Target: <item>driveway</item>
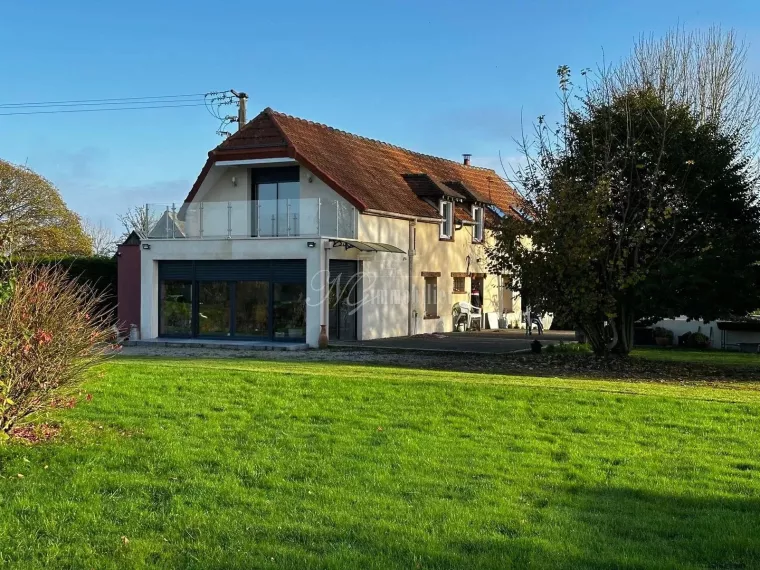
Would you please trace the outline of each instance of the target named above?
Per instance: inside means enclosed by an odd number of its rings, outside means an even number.
[[[461,332],[426,334],[409,337],[401,337],[378,339],[366,341],[330,341],[331,346],[350,347],[419,350],[433,350],[451,352],[503,354],[530,349],[531,342],[535,339],[539,339],[544,346],[561,342],[574,342],[574,331],[547,331],[541,336],[526,336],[524,330],[514,329],[505,330],[486,330],[479,332]]]

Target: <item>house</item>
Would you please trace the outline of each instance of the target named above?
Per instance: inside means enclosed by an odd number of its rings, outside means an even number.
[[[518,323],[519,303],[503,285],[503,276],[488,274],[485,246],[500,216],[518,214],[519,195],[492,170],[471,166],[468,154],[462,162],[429,156],[266,109],[209,153],[207,160],[182,205],[149,206],[154,227],[140,237],[140,331],[143,339],[162,337],[197,337],[298,342],[316,346],[323,325],[332,339],[369,339],[453,330],[453,304],[480,299],[492,328],[501,314]]]

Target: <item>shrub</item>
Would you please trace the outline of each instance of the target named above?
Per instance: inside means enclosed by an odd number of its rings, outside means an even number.
[[[72,393],[81,380],[85,370],[106,357],[113,334],[110,328],[111,311],[102,307],[102,296],[93,287],[70,278],[65,270],[57,265],[35,265],[29,264],[6,268],[0,281],[0,436],[9,432],[18,421],[37,411],[57,402],[71,402]]]
[[[679,337],[679,345],[680,345],[692,348],[707,348],[710,343],[710,339],[704,334],[700,332],[688,332]]]
[[[655,327],[653,330],[653,334],[654,338],[667,338],[672,342],[674,337],[674,333],[670,330],[663,327]]]
[[[546,346],[546,352],[556,354],[587,354],[592,352],[590,345],[586,343],[565,343],[561,341],[558,344]]]

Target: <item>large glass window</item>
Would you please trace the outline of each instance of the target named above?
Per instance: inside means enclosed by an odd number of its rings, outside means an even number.
[[[192,332],[192,281],[161,281],[159,334],[171,336],[190,336]]]
[[[201,281],[198,285],[198,334],[206,336],[230,336],[230,295],[228,282]]]
[[[251,171],[253,183],[253,199],[257,202],[253,214],[253,235],[268,236],[300,235],[300,194],[299,171],[298,167],[286,167],[284,168],[264,168]]]
[[[305,284],[275,283],[273,287],[273,326],[275,339],[300,338],[305,338],[306,288]]]
[[[300,184],[297,182],[284,182],[278,184],[278,235],[299,235],[300,201]]]
[[[264,337],[269,336],[268,322],[269,300],[269,282],[249,281],[236,282],[235,301],[235,336]]]
[[[261,183],[257,185],[254,197],[256,201],[257,211],[253,212],[258,215],[254,222],[254,235],[267,236],[277,236],[278,216],[277,217],[278,202],[278,187],[277,183]]]

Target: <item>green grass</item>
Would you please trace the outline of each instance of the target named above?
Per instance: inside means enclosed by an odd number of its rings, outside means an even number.
[[[674,362],[695,363],[719,366],[741,366],[760,367],[760,354],[742,353],[729,351],[686,349],[682,348],[640,347],[634,349],[631,354],[633,357],[651,360]]]
[[[0,449],[0,568],[543,568],[756,568],[760,566],[760,392],[754,383],[742,383],[743,389],[552,378],[510,377],[316,363],[295,363],[246,360],[157,360],[120,358],[92,374],[86,386],[94,400],[54,414],[64,428],[57,440],[32,446],[15,443]]]

